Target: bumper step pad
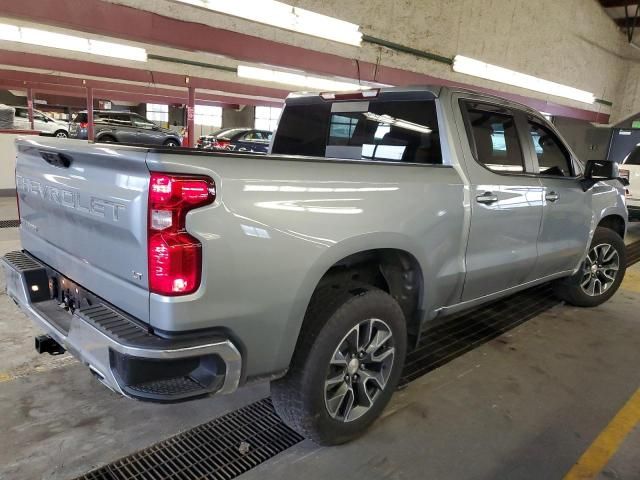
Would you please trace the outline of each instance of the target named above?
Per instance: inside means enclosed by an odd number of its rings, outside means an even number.
[[[100,381],[116,392],[141,400],[160,402],[176,402],[220,392],[227,393],[237,388],[241,373],[241,356],[231,341],[222,335],[165,337],[152,330],[150,326],[128,315],[27,253],[18,251],[9,253],[0,259],[9,276],[10,295],[16,302],[59,346],[59,351],[67,350],[83,362]],[[71,298],[73,305],[83,305],[75,309],[64,292],[74,290],[78,299]],[[42,350],[51,349],[45,341]],[[60,290],[59,284],[65,285],[65,291]]]

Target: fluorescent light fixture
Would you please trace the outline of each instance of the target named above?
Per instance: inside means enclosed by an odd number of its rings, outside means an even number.
[[[145,49],[116,43],[97,40],[88,38],[31,28],[0,23],[0,40],[4,40],[67,50],[85,53],[116,58],[139,61],[147,61],[147,53]]]
[[[237,71],[238,77],[293,86],[322,91],[326,90],[333,91],[350,91],[368,88],[370,86],[361,85],[357,83],[353,83],[333,80],[326,78],[308,75],[304,73],[296,73],[243,65],[239,65]]]
[[[511,70],[460,55],[456,55],[454,59],[453,70],[457,72],[474,76],[531,90],[556,96],[567,98],[586,103],[593,104],[595,100],[594,94],[592,93]]]
[[[204,8],[224,14],[230,15],[288,30],[356,46],[360,46],[362,39],[362,34],[359,30],[359,25],[348,22],[332,17],[316,13],[281,2],[273,0],[176,0],[180,2]]]

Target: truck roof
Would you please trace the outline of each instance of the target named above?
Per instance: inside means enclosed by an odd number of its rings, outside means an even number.
[[[389,99],[420,100],[439,98],[446,92],[466,93],[506,105],[510,105],[521,109],[530,111],[534,113],[538,113],[538,111],[524,104],[499,96],[467,88],[451,86],[431,85],[409,85],[411,86],[387,87],[372,87],[371,90],[377,90],[378,94],[374,97],[358,97],[359,91],[347,92],[294,92],[289,95],[286,100],[286,104],[306,104],[327,101],[365,100],[382,97]],[[335,95],[336,99],[325,98],[331,94]]]

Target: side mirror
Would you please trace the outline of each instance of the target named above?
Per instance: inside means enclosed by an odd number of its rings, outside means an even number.
[[[593,187],[597,182],[605,180],[611,180],[615,179],[619,180],[623,183],[619,176],[619,168],[617,163],[615,162],[603,160],[590,160],[586,163],[584,177],[581,183],[584,191],[586,191]]]

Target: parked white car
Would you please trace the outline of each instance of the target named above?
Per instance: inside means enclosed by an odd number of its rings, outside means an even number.
[[[69,138],[68,124],[65,122],[59,121],[52,118],[38,110],[34,109],[33,111],[34,123],[34,130],[38,131],[42,134],[47,135],[64,138]],[[14,106],[15,110],[14,127],[17,129],[24,129],[29,130],[31,128],[28,116],[28,111],[27,107],[21,106]]]
[[[640,145],[638,145],[624,160],[620,169],[621,175],[627,177],[629,181],[626,197],[629,214],[630,219],[640,220]]]

